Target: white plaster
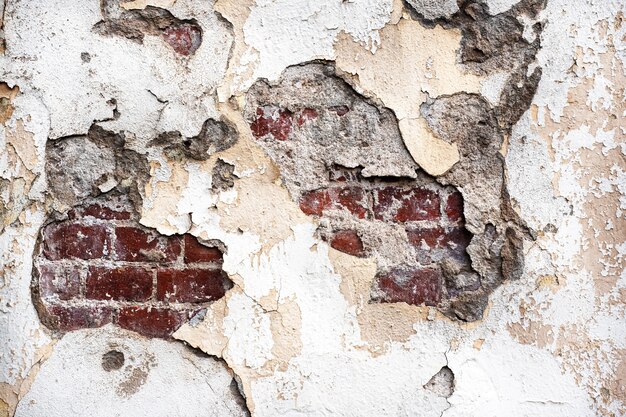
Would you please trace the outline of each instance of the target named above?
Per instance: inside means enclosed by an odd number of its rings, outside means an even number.
[[[146,36],[142,45],[120,37],[105,37],[92,32],[92,26],[102,19],[98,3],[87,2],[73,3],[57,0],[36,4],[23,2],[11,3],[5,12],[11,17],[5,22],[5,35],[11,39],[1,71],[2,78],[18,84],[23,91],[36,90],[50,112],[51,127],[49,136],[53,138],[85,133],[94,121],[112,119],[114,106],[106,102],[111,99],[116,99],[120,118],[103,124],[106,128],[130,131],[143,141],[153,138],[160,132],[176,130],[187,136],[196,135],[207,117],[218,117],[211,95],[224,74],[231,41],[229,32],[213,13],[210,2],[198,2],[173,8],[172,13],[179,18],[195,17],[203,28],[203,43],[191,58],[181,58],[158,36]],[[91,55],[90,62],[82,62],[81,55],[84,51]]]
[[[513,6],[519,2],[519,0],[486,0],[486,4],[488,5],[489,9],[489,14],[496,15],[507,11]]]
[[[276,79],[287,66],[316,59],[334,59],[333,45],[337,35],[342,31],[351,35],[355,41],[364,42],[374,51],[379,41],[378,31],[390,20],[393,0],[356,0],[348,2],[337,0],[316,1],[302,0],[258,0],[252,9],[244,27],[245,41],[249,47],[248,52],[249,62],[257,61],[254,75],[241,88],[246,88],[258,78]],[[253,58],[252,49],[257,55]]]
[[[178,342],[168,342],[157,339],[147,340],[127,331],[109,325],[103,328],[76,331],[65,336],[55,347],[54,353],[41,367],[37,380],[18,406],[15,417],[57,417],[80,416],[104,417],[119,416],[142,416],[165,417],[178,416],[201,417],[244,416],[237,404],[230,387],[232,376],[223,364],[210,357],[198,355]],[[124,365],[119,369],[103,370],[103,355],[112,350],[124,353]]]

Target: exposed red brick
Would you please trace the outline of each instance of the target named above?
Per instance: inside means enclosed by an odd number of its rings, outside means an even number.
[[[300,199],[300,208],[305,214],[312,215],[321,216],[324,211],[331,209],[339,209],[344,208],[360,219],[365,218],[369,210],[367,206],[367,196],[364,190],[358,186],[346,186],[327,189],[323,189],[310,191],[303,194]]]
[[[381,301],[386,302],[405,302],[412,305],[419,305],[423,304],[431,306],[435,306],[439,302],[441,295],[441,288],[442,282],[440,272],[435,269],[425,268],[409,270],[397,269],[378,275],[378,287],[382,295]]]
[[[169,338],[173,332],[178,329],[189,313],[177,311],[167,308],[135,307],[126,307],[119,310],[118,323],[120,327],[133,331],[148,337]]]
[[[108,233],[104,226],[98,225],[94,225],[88,226],[75,223],[61,223],[47,225],[44,231],[44,255],[49,259],[54,260],[74,258],[83,259],[93,259],[105,257],[105,252],[110,246]]]
[[[202,41],[202,33],[199,27],[195,25],[187,23],[183,23],[170,26],[164,30],[162,35],[165,41],[179,54],[187,56],[193,54],[199,47]]]
[[[303,108],[305,109],[301,110],[298,116],[297,121],[298,125],[301,126],[305,123],[309,121],[314,120],[318,117],[318,111],[314,109],[310,108]]]
[[[292,127],[292,113],[287,110],[276,107],[262,107],[256,109],[256,118],[250,125],[253,134],[257,139],[270,133],[278,140],[287,140]]]
[[[177,259],[181,251],[180,238],[176,236],[170,237],[156,235],[135,227],[116,227],[115,232],[116,239],[114,259],[123,261],[146,262],[152,261],[165,262],[171,262]]]
[[[106,267],[90,266],[86,282],[86,292],[85,297],[89,299],[106,300],[135,301],[139,302],[148,300],[152,294],[153,280],[153,273],[151,270],[139,267],[126,266],[118,267]]]
[[[38,267],[39,275],[39,285],[41,297],[46,298],[51,297],[56,295],[60,300],[68,300],[79,296],[80,292],[80,281],[81,267],[72,265],[41,265]]]
[[[349,106],[341,105],[339,106],[335,106],[329,107],[329,110],[334,112],[339,116],[343,116],[349,112],[350,110]]]
[[[332,238],[330,245],[335,249],[348,254],[355,256],[364,256],[364,250],[363,243],[357,232],[353,230],[343,230],[335,233]]]
[[[427,227],[423,228],[407,229],[407,235],[410,243],[419,249],[434,249],[443,247],[447,242],[447,238],[445,231],[442,227]],[[425,243],[427,247],[423,247]]]
[[[202,244],[192,235],[186,234],[184,237],[184,259],[185,263],[210,262],[222,262],[222,253],[218,248],[212,247],[208,247]]]
[[[331,203],[330,197],[327,190],[312,190],[303,194],[300,199],[300,208],[305,214],[310,215],[321,216],[324,210],[328,209],[330,207]]]
[[[192,302],[190,303],[204,302],[216,300],[224,296],[225,292],[224,282],[225,278],[224,274],[221,270],[211,269],[185,269],[181,270],[173,269],[163,269],[158,271],[157,278],[157,299],[162,301],[171,302]]]
[[[376,194],[377,198],[374,204],[374,214],[376,219],[381,220],[392,220],[397,222],[401,222],[425,220],[437,220],[440,216],[440,198],[436,192],[423,188],[417,188],[405,189],[391,186],[376,190]]]
[[[458,221],[463,219],[463,211],[464,207],[463,198],[460,192],[455,191],[448,196],[446,203],[445,211],[447,216],[450,221]]]
[[[335,188],[330,190],[331,199],[336,202],[335,206],[338,205],[345,208],[360,219],[365,218],[369,210],[367,206],[367,199],[366,194],[362,188],[357,186],[345,186],[347,187]]]
[[[95,306],[68,306],[57,304],[53,304],[48,307],[48,312],[53,318],[57,325],[59,330],[64,331],[70,331],[85,328],[96,328],[112,322],[113,316],[113,309],[109,307]]]

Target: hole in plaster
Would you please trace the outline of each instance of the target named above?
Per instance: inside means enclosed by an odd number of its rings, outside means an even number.
[[[444,365],[441,370],[430,379],[423,387],[441,397],[448,398],[453,394],[454,390],[454,374],[450,368]]]
[[[407,151],[394,112],[358,94],[345,80],[338,77],[332,64],[310,63],[287,68],[277,82],[258,81],[249,89],[244,113],[252,133],[280,168],[283,182],[304,213],[319,219],[318,235],[335,249],[356,257],[373,257],[379,267],[371,291],[371,302],[404,302],[409,304],[435,306],[448,316],[466,321],[481,319],[490,293],[507,278],[519,276],[521,261],[520,239],[512,222],[500,211],[506,200],[503,192],[504,168],[499,150],[504,138],[494,111],[488,103],[477,95],[459,94],[429,101],[422,106],[422,113],[434,132],[443,139],[458,145],[462,160],[451,169],[437,178],[422,171]]]
[[[108,372],[122,368],[124,364],[125,358],[123,353],[119,351],[115,350],[111,350],[102,355],[102,366],[104,370]]]
[[[103,0],[101,7],[103,20],[94,25],[93,30],[104,36],[118,36],[141,44],[146,35],[159,36],[178,54],[184,56],[193,55],[202,43],[202,28],[194,19],[188,20],[178,19],[167,10],[159,7],[149,6],[139,10],[126,10],[120,7],[119,0]]]

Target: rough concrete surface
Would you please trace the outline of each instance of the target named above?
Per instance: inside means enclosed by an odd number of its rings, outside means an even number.
[[[167,416],[521,416],[626,417],[626,241],[625,108],[626,64],[624,2],[619,0],[156,0],[48,1],[0,0],[0,417]]]

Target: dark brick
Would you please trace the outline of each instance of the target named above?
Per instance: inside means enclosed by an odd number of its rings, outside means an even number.
[[[436,306],[440,300],[442,280],[440,271],[435,269],[425,268],[409,270],[397,269],[384,273],[379,274],[377,277],[378,288],[381,294],[381,302],[403,302],[413,305],[419,305],[423,304],[431,306]]]
[[[113,316],[113,309],[109,307],[95,306],[69,306],[58,304],[48,305],[48,312],[53,318],[59,330],[64,331],[71,331],[86,328],[96,328],[112,322]]]
[[[166,308],[136,307],[126,307],[119,310],[118,323],[120,327],[136,332],[147,337],[169,338],[173,332],[177,330],[188,316],[188,313],[184,311],[176,311],[172,309]]]
[[[314,109],[310,108],[304,108],[299,112],[297,120],[298,125],[301,126],[305,123],[309,121],[314,120],[318,117],[318,111]]]
[[[224,284],[226,278],[223,271],[215,269],[185,269],[181,270],[173,269],[164,269],[158,271],[157,278],[157,299],[162,301],[171,302],[189,302],[194,303],[211,301],[216,300],[224,296],[226,290]]]
[[[144,268],[128,266],[118,267],[104,267],[90,266],[86,282],[86,293],[85,297],[89,299],[106,300],[133,301],[139,302],[148,300],[152,294],[153,280],[153,271]]]
[[[472,238],[472,234],[468,230],[463,227],[456,227],[447,232],[446,236],[445,245],[451,255],[460,260],[464,260],[468,258],[466,250],[470,243]]]
[[[212,262],[222,262],[222,253],[218,248],[212,247],[208,247],[200,243],[194,236],[188,234],[184,236],[184,259],[185,263]]]
[[[80,296],[81,267],[76,265],[53,265],[41,265],[38,267],[39,275],[39,282],[40,294],[42,298],[47,298],[56,296],[61,300],[68,300]]]
[[[162,35],[165,40],[174,50],[176,52],[182,55],[187,56],[193,54],[199,47],[202,41],[202,33],[199,27],[195,25],[187,23],[182,23],[169,26],[169,27],[164,30]]]
[[[61,223],[46,226],[44,233],[44,255],[49,259],[54,260],[76,258],[85,260],[90,259],[102,258],[110,246],[109,237],[107,231],[103,225],[95,225],[87,226],[75,223]]]
[[[364,250],[363,243],[357,232],[353,230],[343,230],[335,233],[332,238],[330,245],[335,249],[348,254],[355,256],[364,256]]]
[[[401,222],[425,220],[436,220],[440,218],[440,199],[438,194],[430,190],[422,188],[417,188],[405,189],[392,186],[376,190],[376,200],[374,204],[374,215],[377,220],[392,220],[397,222]]]
[[[180,238],[176,236],[170,237],[162,236],[134,227],[116,227],[115,232],[116,239],[114,259],[123,261],[144,262],[172,262],[177,259],[181,251]]]
[[[251,131],[256,138],[260,138],[271,133],[274,138],[282,141],[287,140],[292,128],[292,113],[285,109],[281,109],[275,106],[257,107],[255,120],[250,125]]]
[[[449,220],[453,222],[457,221],[462,220],[464,216],[463,213],[464,205],[463,198],[460,192],[456,191],[448,196],[446,203],[445,211],[447,216]]]

